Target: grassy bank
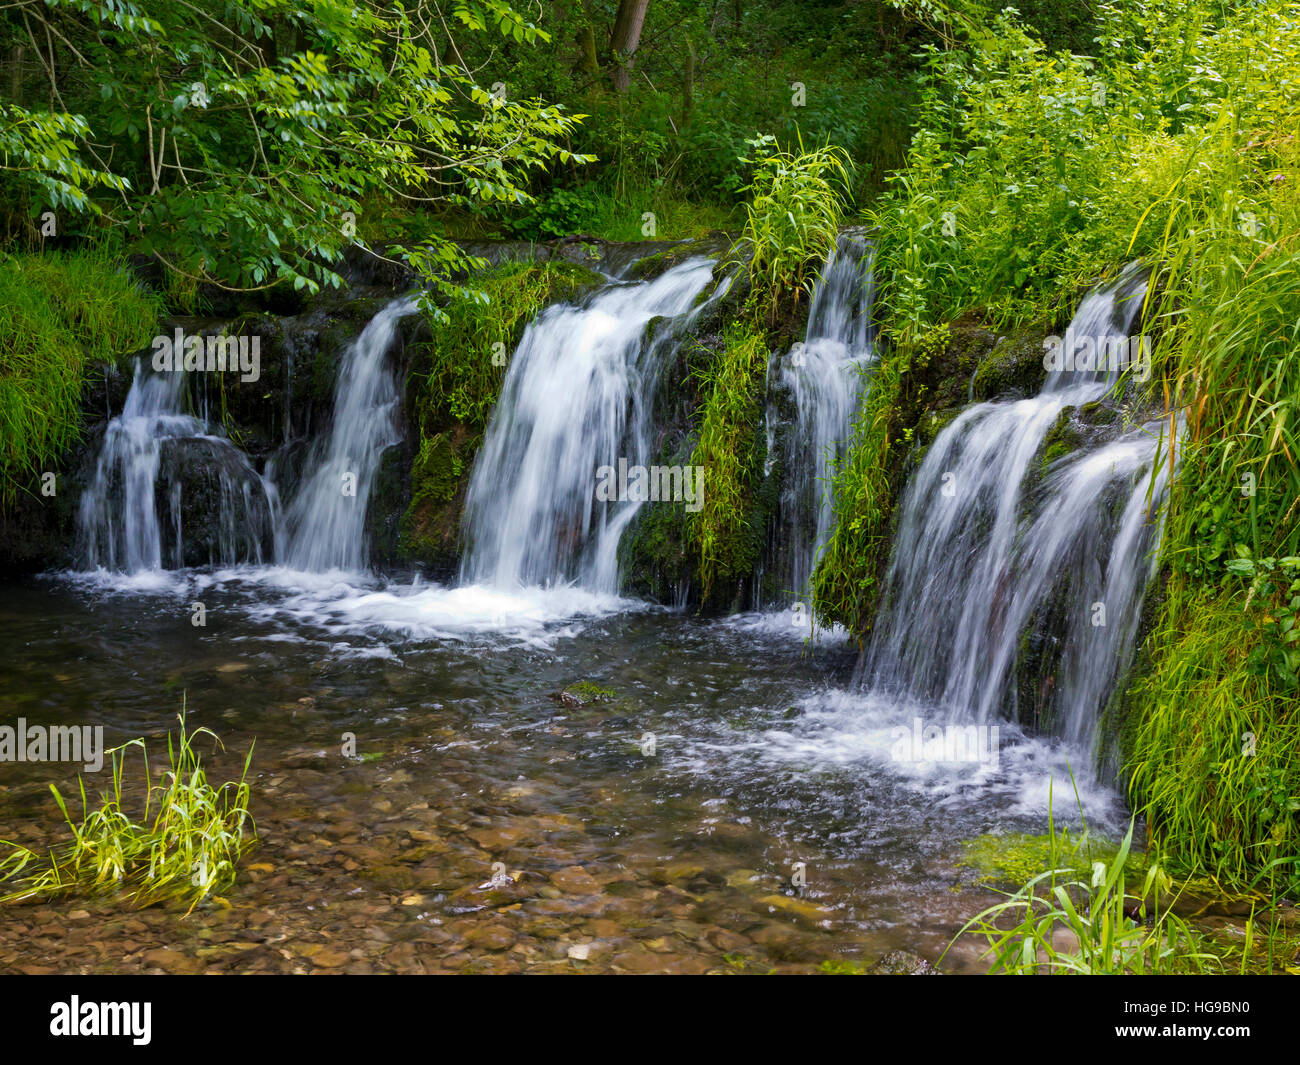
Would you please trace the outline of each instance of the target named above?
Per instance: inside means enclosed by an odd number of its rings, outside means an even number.
[[[65,449],[77,439],[81,428],[81,395],[94,363],[107,362],[147,344],[156,331],[162,302],[132,280],[122,261],[104,252],[17,254],[0,253],[0,442],[0,505],[11,505],[19,493],[37,491],[40,472],[53,469]]]

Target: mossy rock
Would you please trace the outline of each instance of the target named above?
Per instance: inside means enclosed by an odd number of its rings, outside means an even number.
[[[721,258],[732,245],[732,240],[727,234],[717,231],[699,239],[678,242],[662,250],[637,260],[628,272],[630,279],[647,281],[656,279],[672,268],[694,257],[705,256]]]
[[[1055,462],[1081,448],[1084,444],[1084,439],[1075,420],[1076,407],[1067,405],[1059,413],[1055,421],[1044,438],[1038,454],[1038,469],[1044,473]]]
[[[1021,397],[1035,395],[1040,391],[1046,379],[1043,341],[1047,333],[1043,328],[1036,326],[1020,330],[1012,335],[999,337],[977,366],[971,384],[971,395],[974,400],[981,401],[1012,395]]]
[[[1021,833],[989,833],[963,842],[961,865],[977,873],[977,883],[1020,888],[1037,876],[1053,868],[1069,870],[1058,881],[1074,876],[1086,880],[1091,878],[1093,862],[1100,861],[1110,864],[1118,854],[1118,845],[1106,840],[1072,835],[1068,829],[1059,829],[1054,851],[1052,836]],[[1135,846],[1131,850],[1125,869],[1130,877],[1143,875],[1149,866],[1148,856]]]
[[[410,466],[410,500],[398,524],[396,554],[401,560],[426,565],[440,575],[450,575],[458,568],[461,543],[459,530],[473,457],[482,439],[461,425],[450,430],[425,439]]]

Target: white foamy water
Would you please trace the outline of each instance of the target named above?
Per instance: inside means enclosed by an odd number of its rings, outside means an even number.
[[[633,609],[638,604],[617,597],[592,594],[573,587],[524,588],[510,593],[484,584],[456,587],[428,586],[420,588],[390,585],[380,589],[353,588],[336,596],[321,598],[305,592],[289,598],[275,607],[277,613],[289,612],[329,630],[360,635],[396,636],[413,641],[444,640],[464,641],[486,636],[540,646],[551,646],[556,639],[576,635],[586,621]]]
[[[712,278],[714,261],[696,257],[667,271],[655,281],[609,285],[581,305],[551,306],[528,326],[512,358],[472,473],[463,520],[470,546],[461,569],[465,583],[489,583],[503,589],[574,581],[590,591],[611,595],[618,591],[618,543],[643,503],[635,500],[600,501],[596,499],[597,470],[626,464],[648,466],[653,462],[651,402],[661,371],[687,323],[700,309],[695,302]],[[669,321],[648,340],[648,327],[656,317]]]
[[[961,760],[923,757],[931,749],[913,742],[916,736],[946,725],[925,702],[899,700],[871,692],[832,689],[807,695],[792,705],[798,716],[760,731],[739,730],[692,741],[681,738],[680,761],[701,775],[709,775],[721,763],[761,776],[764,772],[811,774],[813,788],[818,774],[847,775],[871,792],[871,804],[889,803],[890,809],[880,815],[886,821],[907,820],[909,809],[975,811],[1033,823],[1045,819],[1049,810],[1060,823],[1078,824],[1081,815],[1090,825],[1114,831],[1128,820],[1115,791],[1092,778],[1088,750],[1051,738],[1025,736],[1015,724],[1000,722],[972,741],[984,757]],[[660,742],[666,758],[676,749],[671,742]]]
[[[847,629],[837,624],[830,626],[813,626],[810,621],[810,615],[805,609],[788,608],[778,611],[749,612],[727,616],[718,623],[722,627],[740,632],[799,643],[807,642],[819,647],[844,645],[851,640],[851,635]]]
[[[865,374],[875,360],[871,325],[872,297],[872,248],[861,235],[843,234],[827,258],[813,292],[805,340],[784,361],[780,378],[794,405],[794,419],[785,435],[781,456],[784,470],[781,505],[783,534],[787,541],[789,591],[797,598],[807,597],[809,580],[832,531],[831,477],[849,437],[864,387]],[[769,406],[767,414],[770,440],[775,411]]]

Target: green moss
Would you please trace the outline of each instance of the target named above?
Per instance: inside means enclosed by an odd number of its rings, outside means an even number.
[[[699,416],[699,434],[690,464],[703,468],[704,494],[702,510],[687,516],[686,542],[695,556],[703,601],[708,601],[717,589],[724,599],[730,599],[730,586],[751,576],[762,550],[763,524],[757,511],[765,450],[762,430],[762,386],[769,355],[763,332],[743,320],[727,327],[719,352],[699,374],[703,382],[704,399]]]
[[[681,506],[643,506],[619,544],[620,562],[625,592],[663,602],[674,602],[684,585],[695,577],[697,566],[696,557],[687,545],[686,530],[687,515]],[[673,448],[667,440],[655,463],[662,466],[689,465],[692,457],[693,441],[685,437]]]
[[[1093,862],[1112,863],[1118,852],[1118,845],[1090,837],[1087,832],[1074,839],[1067,828],[1058,830],[1055,848],[1051,834],[1035,835],[1022,833],[986,834],[964,842],[961,865],[978,873],[977,883],[1020,886],[1053,867],[1054,855],[1057,868],[1065,868],[1083,880],[1091,876]],[[1125,868],[1140,876],[1144,874],[1149,864],[1146,854],[1131,852]]]
[[[1043,473],[1056,461],[1079,449],[1082,443],[1082,438],[1074,422],[1075,407],[1067,406],[1061,410],[1052,426],[1045,436],[1039,452],[1039,468]]]
[[[612,690],[601,686],[593,682],[584,680],[576,682],[567,686],[564,691],[575,697],[583,704],[595,702],[605,702],[614,698],[616,693]]]
[[[399,524],[399,547],[405,557],[449,567],[454,566],[457,554],[459,518],[466,478],[481,438],[460,427],[423,438],[410,472],[411,500]]]
[[[1031,327],[999,339],[980,361],[972,378],[972,395],[977,400],[992,399],[1009,392],[1030,395],[1036,394],[1042,386],[1045,376],[1043,340],[1047,331],[1040,327]]]
[[[7,509],[20,492],[32,490],[35,476],[54,465],[81,432],[81,396],[92,366],[95,362],[113,362],[148,343],[157,330],[162,300],[139,289],[120,261],[98,252],[15,255],[0,253],[0,458],[0,505]]]
[[[828,975],[870,975],[870,966],[862,962],[856,962],[845,959],[829,959],[822,962],[819,966],[819,971]]]

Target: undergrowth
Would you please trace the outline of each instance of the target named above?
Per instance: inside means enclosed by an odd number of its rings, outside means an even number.
[[[0,508],[10,507],[21,492],[34,490],[34,480],[41,471],[52,469],[64,451],[79,438],[82,426],[81,398],[90,368],[95,362],[109,362],[146,344],[156,331],[162,308],[160,298],[141,289],[128,273],[122,261],[105,252],[91,250],[72,253],[52,252],[20,254],[0,253]]]

